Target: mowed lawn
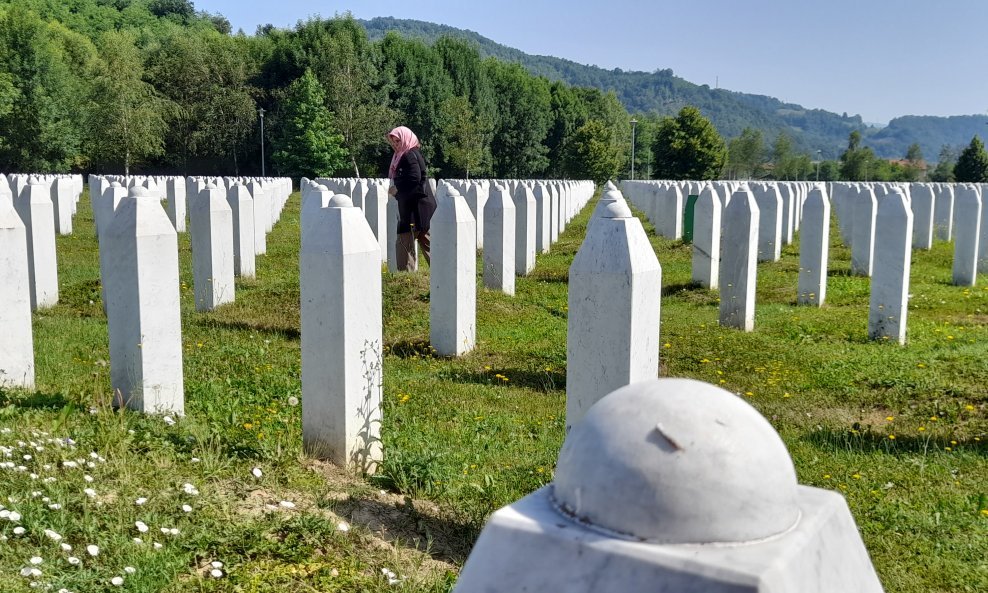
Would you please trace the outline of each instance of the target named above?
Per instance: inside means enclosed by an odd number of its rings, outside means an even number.
[[[489,513],[551,481],[564,430],[568,267],[582,240],[590,207],[578,216],[529,277],[519,279],[515,298],[479,289],[477,350],[459,359],[437,358],[428,345],[429,284],[427,267],[415,274],[385,275],[384,462],[376,477],[353,476],[301,455],[299,316],[299,196],[295,194],[268,239],[268,255],[258,257],[258,280],[238,282],[237,302],[208,315],[194,312],[189,236],[180,235],[186,416],[167,419],[115,411],[110,404],[108,341],[98,278],[97,248],[87,194],[80,203],[75,235],[58,239],[61,304],[34,317],[38,391],[0,391],[0,504],[0,536],[0,592],[31,590],[31,582],[71,591],[448,591]],[[645,223],[663,268],[661,375],[702,379],[739,394],[769,418],[789,447],[802,483],[840,491],[846,496],[887,592],[975,592],[988,590],[988,277],[973,289],[950,286],[953,244],[939,243],[929,252],[914,252],[907,347],[867,340],[869,279],[849,276],[849,253],[834,237],[826,307],[795,307],[799,244],[785,248],[781,262],[759,265],[756,330],[750,335],[717,326],[717,293],[690,285],[690,246],[656,237]]]

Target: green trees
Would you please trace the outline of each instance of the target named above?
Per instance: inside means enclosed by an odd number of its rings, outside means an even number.
[[[918,143],[912,143],[908,148],[905,157],[905,164],[902,171],[902,181],[915,182],[920,180],[923,175],[925,163],[921,148]]]
[[[391,153],[383,137],[395,124],[409,125],[419,136],[432,173],[450,177],[483,175],[520,178],[536,176],[611,178],[629,171],[630,116],[614,93],[550,82],[513,63],[482,59],[475,42],[439,36],[432,44],[391,34],[371,43],[362,24],[347,14],[330,19],[312,18],[289,29],[262,26],[254,36],[228,34],[229,23],[220,15],[196,11],[190,0],[74,0],[70,3],[47,0],[15,0],[0,4],[0,171],[108,171],[194,174],[259,174],[258,107],[265,108],[275,165],[302,174],[341,172],[339,158],[344,153],[353,175],[382,175]],[[652,169],[651,147],[659,116],[639,115],[636,169],[640,175]]]
[[[83,148],[86,81],[96,64],[94,47],[89,40],[57,23],[45,23],[34,13],[16,5],[0,8],[0,80],[0,93],[4,98],[0,103],[0,170],[66,172],[85,163]]]
[[[442,131],[443,151],[449,168],[457,174],[462,173],[465,178],[469,179],[472,171],[475,175],[482,163],[485,156],[485,139],[489,133],[488,124],[475,114],[466,96],[454,96],[444,100],[440,107],[440,127]]]
[[[598,183],[603,183],[608,180],[616,178],[624,161],[620,148],[613,138],[614,131],[598,119],[591,119],[581,126],[573,135],[565,150],[564,161],[565,168],[573,178],[591,179]]]
[[[725,169],[725,176],[734,179],[750,179],[760,177],[765,161],[766,152],[761,131],[745,127],[740,137],[731,140],[728,145],[727,162]]]
[[[869,147],[861,147],[861,133],[856,130],[849,133],[848,148],[840,155],[840,173],[842,179],[852,181],[869,181],[869,168],[871,175],[870,179],[877,179],[877,165],[874,153]]]
[[[985,150],[984,144],[978,136],[974,136],[969,144],[960,154],[955,165],[953,171],[956,182],[966,182],[981,183],[988,182],[988,154]]]
[[[494,175],[503,178],[525,178],[541,174],[549,167],[548,149],[544,143],[551,123],[551,102],[548,82],[544,79],[533,77],[518,64],[509,64],[490,59],[485,62],[498,100],[498,109],[492,146]]]
[[[93,83],[89,116],[89,149],[94,164],[109,172],[119,165],[125,175],[129,175],[132,164],[163,153],[165,128],[164,105],[151,85],[143,81],[144,67],[132,33],[124,31],[108,31],[99,38],[99,51],[103,62]]]
[[[704,117],[696,107],[688,106],[682,109],[676,117],[664,119],[657,131],[653,146],[654,162],[653,177],[659,179],[712,179],[719,176],[726,158],[725,143],[709,120]]]
[[[954,182],[954,167],[957,161],[957,153],[950,145],[943,145],[940,151],[937,164],[933,170],[928,173],[929,180],[935,182]]]
[[[310,177],[331,176],[347,164],[347,154],[342,145],[344,137],[335,130],[331,114],[325,105],[325,93],[320,84],[309,69],[302,76],[290,85],[281,104],[282,110],[279,116],[279,123],[274,138],[273,158],[279,174],[294,177]]]

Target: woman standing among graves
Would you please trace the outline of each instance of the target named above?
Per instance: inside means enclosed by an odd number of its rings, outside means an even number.
[[[431,263],[429,233],[431,218],[436,209],[435,197],[426,175],[426,164],[416,135],[406,126],[398,126],[387,135],[388,142],[395,151],[389,169],[389,177],[392,183],[388,193],[397,199],[399,214],[396,243],[397,269],[401,271],[413,271],[417,269],[417,260],[415,256],[414,245],[417,239],[427,262]]]

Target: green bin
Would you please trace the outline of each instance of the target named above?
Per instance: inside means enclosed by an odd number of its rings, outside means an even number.
[[[682,238],[684,243],[692,243],[693,237],[694,213],[698,195],[688,195],[686,202],[685,208]]]

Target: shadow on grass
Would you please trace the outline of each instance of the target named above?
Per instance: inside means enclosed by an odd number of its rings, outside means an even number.
[[[531,274],[526,277],[528,280],[539,282],[553,283],[568,284],[569,279],[568,277],[569,273],[568,269],[562,270],[556,270],[544,268],[540,269],[536,268]]]
[[[962,450],[988,456],[988,439],[981,437],[981,441],[975,441],[974,437],[961,439],[956,437],[946,437],[938,435],[922,436],[897,435],[893,432],[879,433],[867,428],[860,429],[853,427],[846,430],[826,428],[814,431],[802,437],[807,442],[821,449],[832,450],[843,450],[856,453],[885,453],[891,455],[911,455],[920,454],[924,455],[939,452],[947,452],[948,448],[954,451]],[[889,436],[894,435],[894,439]]]
[[[500,385],[520,387],[548,393],[555,390],[564,390],[566,383],[566,369],[555,369],[551,371],[535,369],[506,368],[480,372],[457,370],[442,370],[438,375],[439,379],[457,383],[467,383],[483,385]]]
[[[50,393],[38,391],[16,390],[12,390],[0,388],[0,407],[12,406],[17,408],[38,409],[61,409],[73,404],[62,394],[58,393]]]
[[[678,295],[682,293],[699,291],[706,292],[708,291],[698,282],[689,282],[685,283],[673,284],[663,287],[661,296],[666,297]]]
[[[209,327],[217,327],[226,329],[252,331],[265,334],[276,335],[291,340],[300,340],[300,330],[297,328],[260,321],[244,320],[230,320],[211,318],[197,317],[194,323],[198,325]]]
[[[405,497],[403,502],[390,502],[369,497],[353,496],[345,500],[331,503],[330,507],[333,512],[347,519],[350,523],[362,526],[390,543],[413,547],[437,559],[462,565],[465,561],[479,534],[478,528],[467,521],[444,516],[435,505],[428,503],[418,503],[423,509],[418,509],[410,497]]]
[[[441,358],[428,340],[402,340],[385,345],[385,355],[389,354],[403,359],[414,358]]]

